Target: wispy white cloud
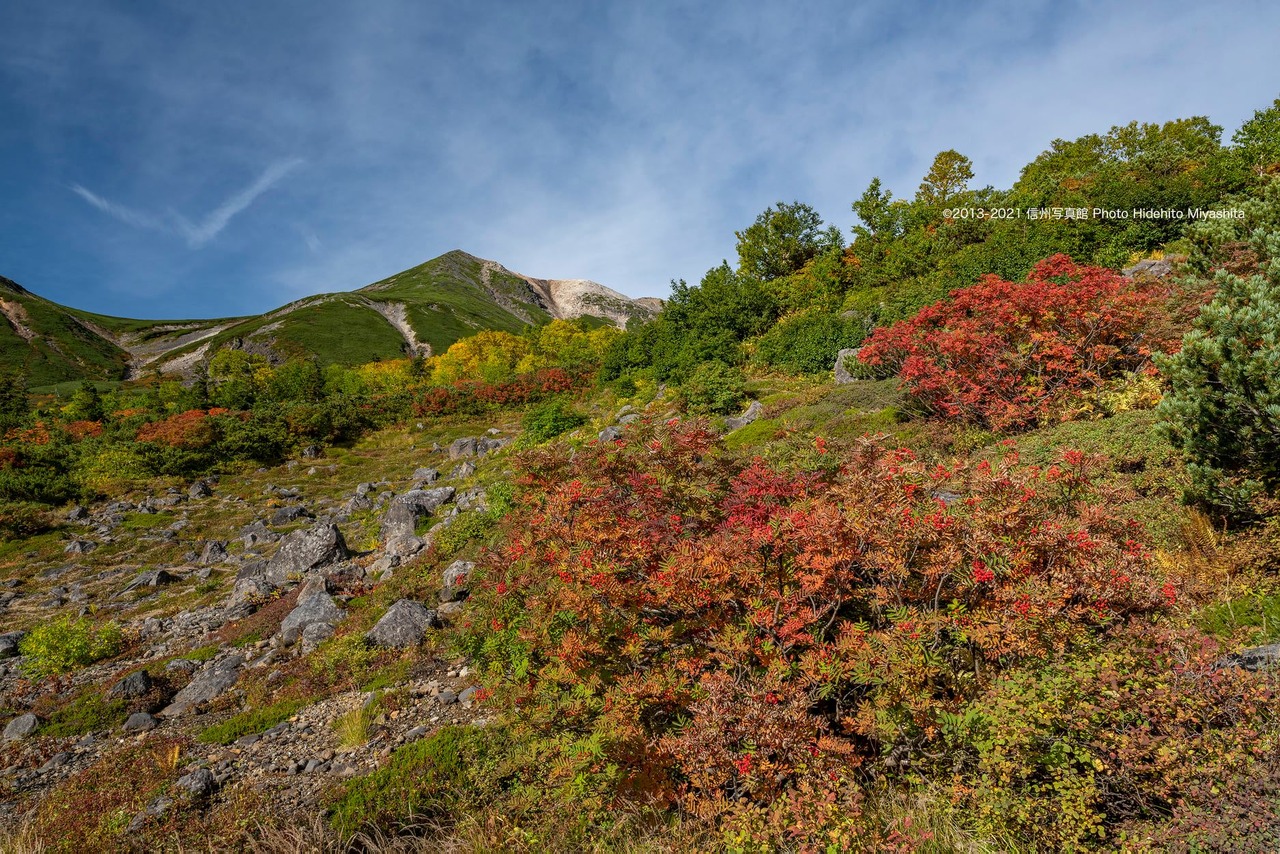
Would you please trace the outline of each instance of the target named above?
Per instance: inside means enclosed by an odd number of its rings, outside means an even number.
[[[303,162],[301,158],[289,158],[272,164],[251,184],[230,196],[205,216],[194,221],[173,210],[161,217],[113,202],[76,183],[71,186],[72,191],[96,208],[124,223],[135,227],[182,236],[191,248],[198,248],[208,243],[224,230],[231,220]]]

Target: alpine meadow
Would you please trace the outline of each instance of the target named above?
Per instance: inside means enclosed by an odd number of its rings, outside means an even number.
[[[1154,120],[1134,103],[1123,122],[1069,139],[1038,135],[1039,154],[1004,163],[1009,186],[980,185],[964,139],[914,165],[914,179],[865,179],[843,197],[853,228],[830,221],[780,182],[720,236],[735,256],[643,298],[586,278],[539,278],[517,272],[598,277],[597,256],[626,257],[632,232],[548,268],[532,268],[523,233],[589,240],[578,219],[547,211],[376,282],[413,261],[390,253],[339,289],[329,277],[260,291],[253,304],[204,261],[222,253],[254,274],[254,240],[298,242],[305,203],[286,213],[284,196],[323,156],[284,162],[198,220],[130,201],[116,171],[57,192],[116,236],[100,244],[104,260],[145,241],[172,253],[173,289],[148,298],[155,320],[114,317],[54,256],[46,290],[25,236],[1,247],[0,366],[0,851],[471,852],[1259,852],[1280,850],[1280,96],[1228,124],[1218,114]],[[519,111],[474,138],[457,104],[430,119],[477,171],[517,142],[530,170],[542,168],[544,128]],[[466,49],[479,85],[505,67],[491,39]],[[600,129],[577,125],[570,170],[610,143]],[[487,191],[476,171],[456,191],[440,177],[431,206]],[[451,211],[421,245],[477,235]],[[119,50],[151,44],[146,15],[132,13]],[[294,66],[239,66],[245,92]],[[533,180],[495,167],[507,205]],[[59,80],[56,61],[21,52],[27,72]],[[40,123],[67,158],[87,142]],[[191,319],[220,289],[228,317]],[[369,165],[334,178],[321,192],[346,193]],[[345,104],[366,119],[388,105],[374,95]],[[114,168],[148,175],[173,165],[162,158]],[[594,100],[557,76],[564,104]],[[282,125],[305,119],[302,107],[281,99]],[[58,30],[32,6],[28,34]],[[136,61],[102,46],[113,75]],[[389,55],[405,47],[384,20]],[[674,33],[688,11],[662,11]],[[0,169],[0,194],[21,176]],[[589,192],[585,170],[565,190]],[[342,74],[370,74],[359,57]]]

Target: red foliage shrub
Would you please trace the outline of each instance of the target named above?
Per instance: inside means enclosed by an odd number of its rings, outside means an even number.
[[[510,381],[496,384],[472,380],[461,380],[449,386],[434,386],[423,391],[413,405],[417,417],[449,415],[459,413],[477,414],[494,408],[523,405],[536,402],[551,396],[583,387],[590,379],[590,374],[571,374],[559,368],[550,368],[519,376]]]
[[[956,290],[946,300],[924,308],[912,318],[873,332],[858,355],[863,364],[893,369],[913,395],[935,414],[1000,429],[1025,427],[1049,419],[1084,392],[1113,377],[1148,366],[1151,352],[1176,346],[1179,337],[1165,323],[1159,333],[1153,322],[1169,289],[1158,281],[1134,282],[1104,268],[1078,265],[1061,253],[1039,263],[1023,283],[1011,283],[989,274],[973,287]]]
[[[927,742],[937,735],[939,715],[958,709],[995,671],[1027,657],[1060,651],[1125,615],[1159,609],[1165,604],[1133,524],[1120,523],[1108,510],[1108,496],[1089,492],[1096,461],[1076,452],[1046,472],[1016,463],[938,466],[863,439],[837,468],[833,453],[811,452],[827,469],[787,472],[727,455],[702,425],[633,425],[624,442],[589,445],[569,459],[552,451],[529,451],[518,461],[525,493],[501,550],[486,557],[476,592],[475,652],[506,678],[519,707],[557,710],[558,725],[606,732],[617,761],[660,796],[697,811],[734,798],[769,803],[802,779],[838,777],[893,744]],[[598,715],[558,699],[583,693],[599,698]]]
[[[21,460],[19,453],[15,449],[6,447],[0,447],[0,469],[7,468],[17,468]]]

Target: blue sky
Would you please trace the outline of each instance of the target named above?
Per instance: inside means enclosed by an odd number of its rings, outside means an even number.
[[[670,278],[694,279],[734,252],[734,234],[774,201],[804,200],[844,229],[855,222],[849,206],[877,175],[898,195],[911,195],[937,150],[954,147],[974,159],[977,184],[1005,185],[1054,138],[1073,138],[1118,124],[1205,114],[1231,132],[1280,93],[1280,5],[1258,2],[756,3],[608,3],[238,2],[211,3],[7,0],[0,16],[0,273],[56,301],[125,317],[190,317],[257,313],[307,294],[356,288],[457,247],[542,278],[591,278],[634,296],[665,295]]]

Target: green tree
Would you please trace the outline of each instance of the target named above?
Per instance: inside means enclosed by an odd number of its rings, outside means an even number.
[[[934,206],[942,206],[959,196],[967,190],[968,183],[974,176],[970,159],[954,150],[949,149],[938,153],[917,192],[916,200]]]
[[[103,405],[102,398],[97,388],[88,380],[82,382],[72,395],[64,411],[68,420],[87,420],[94,421],[101,420],[103,416]]]
[[[0,371],[0,434],[21,425],[29,414],[30,408],[26,378],[22,371]]]
[[[837,227],[824,228],[822,219],[812,207],[798,202],[787,204],[780,201],[760,214],[752,225],[743,231],[735,232],[740,272],[765,281],[795,273],[819,254],[843,248],[843,240]]]
[[[1259,177],[1280,172],[1280,97],[1270,107],[1256,111],[1253,117],[1242,125],[1233,136],[1234,154],[1251,173]]]

